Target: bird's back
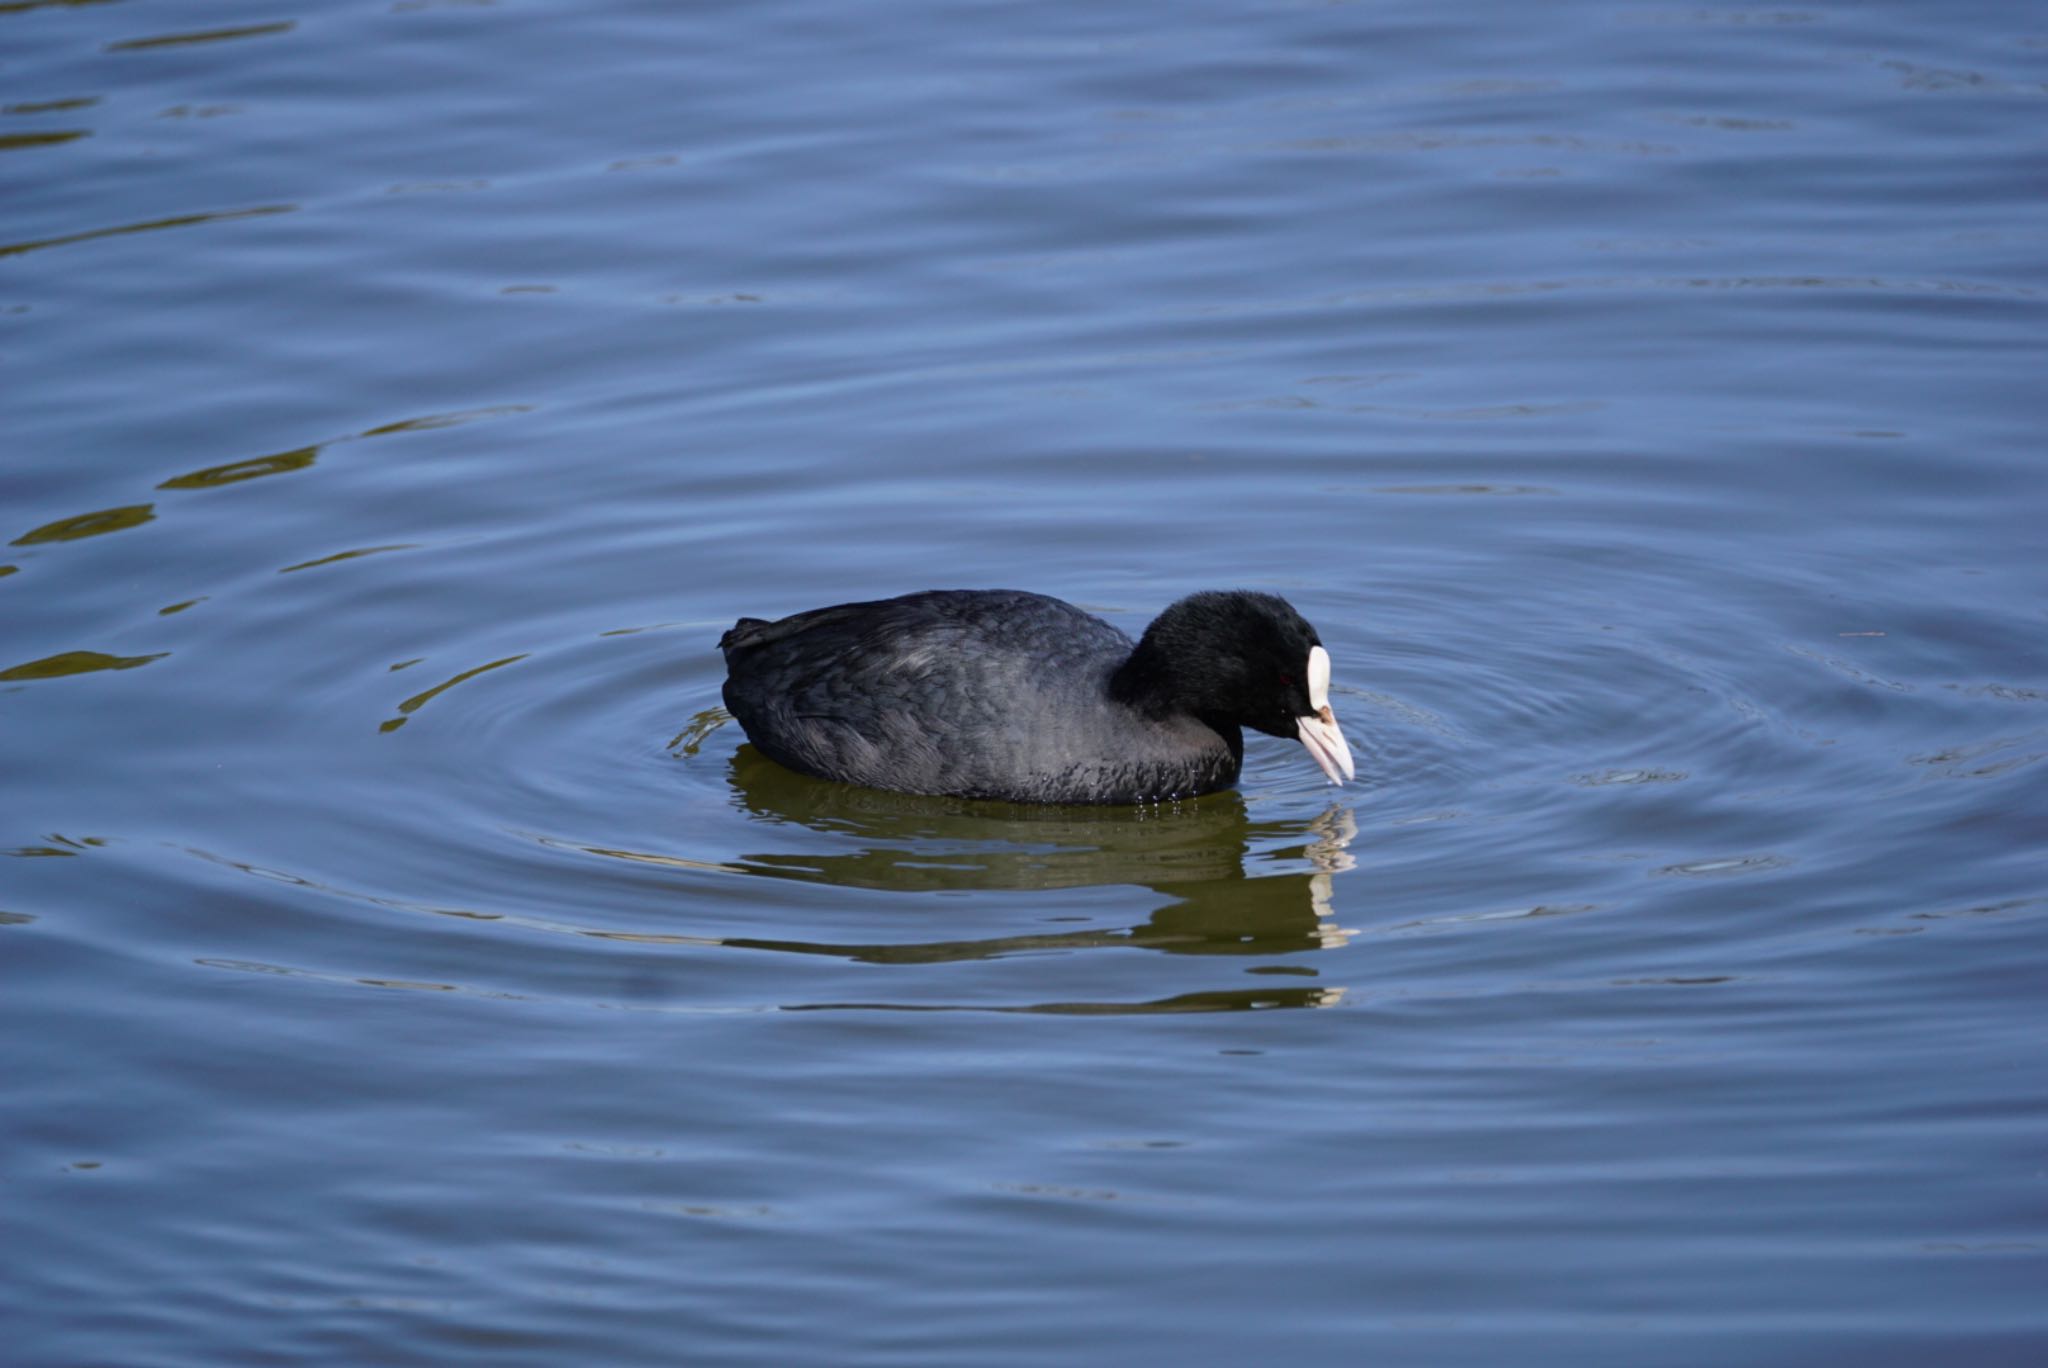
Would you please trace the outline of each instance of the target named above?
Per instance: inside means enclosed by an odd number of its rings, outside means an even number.
[[[815,610],[772,622],[744,618],[719,641],[729,666],[724,701],[759,749],[790,768],[830,779],[910,792],[1051,802],[1118,802],[1219,786],[1235,777],[1235,758],[1216,734],[1186,720],[1162,723],[1142,718],[1109,698],[1108,677],[1133,649],[1129,638],[1109,624],[1057,599],[1021,591],[931,591]]]

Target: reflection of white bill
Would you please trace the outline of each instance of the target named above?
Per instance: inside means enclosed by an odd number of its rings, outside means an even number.
[[[1356,860],[1345,850],[1358,836],[1358,827],[1354,810],[1333,804],[1320,815],[1308,823],[1308,829],[1315,837],[1304,853],[1318,870],[1327,873],[1345,872],[1356,867]]]
[[[1351,808],[1333,805],[1307,825],[1314,838],[1304,853],[1317,872],[1309,878],[1310,901],[1317,920],[1316,934],[1320,948],[1328,949],[1348,944],[1355,931],[1335,923],[1333,875],[1356,868],[1356,861],[1346,848],[1359,834],[1355,814]],[[1335,989],[1336,997],[1341,997],[1343,989]]]
[[[1339,926],[1334,919],[1333,882],[1329,873],[1318,873],[1309,878],[1310,901],[1316,918],[1315,936],[1319,948],[1329,949],[1347,945],[1355,931]]]

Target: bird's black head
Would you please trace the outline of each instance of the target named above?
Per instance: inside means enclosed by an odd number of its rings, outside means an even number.
[[[1328,704],[1329,658],[1315,631],[1289,603],[1275,595],[1246,591],[1209,591],[1186,597],[1159,614],[1113,682],[1115,697],[1154,714],[1188,712],[1229,736],[1242,726],[1287,739],[1301,740],[1334,783],[1352,775],[1351,758]]]

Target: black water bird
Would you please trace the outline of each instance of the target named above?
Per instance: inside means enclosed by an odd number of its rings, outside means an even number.
[[[908,793],[1056,804],[1133,804],[1193,796],[1232,786],[1243,762],[1242,726],[1302,743],[1332,784],[1355,776],[1352,756],[1329,704],[1330,658],[1314,630],[1283,598],[1245,591],[1196,593],[1166,608],[1135,644],[1119,629],[1059,599],[1013,590],[949,590],[815,609],[772,622],[744,617],[719,640],[728,668],[723,700],[758,750],[791,769],[821,778]]]

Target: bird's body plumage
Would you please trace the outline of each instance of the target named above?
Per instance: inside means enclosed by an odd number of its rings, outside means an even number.
[[[720,639],[729,670],[723,700],[759,750],[787,767],[824,778],[906,792],[1039,803],[1137,803],[1208,793],[1236,782],[1242,758],[1242,736],[1235,721],[1177,705],[1143,666],[1145,650],[1117,628],[1057,598],[1015,590],[941,590],[813,610],[774,621],[743,618]],[[1302,622],[1304,656],[1314,633]]]

